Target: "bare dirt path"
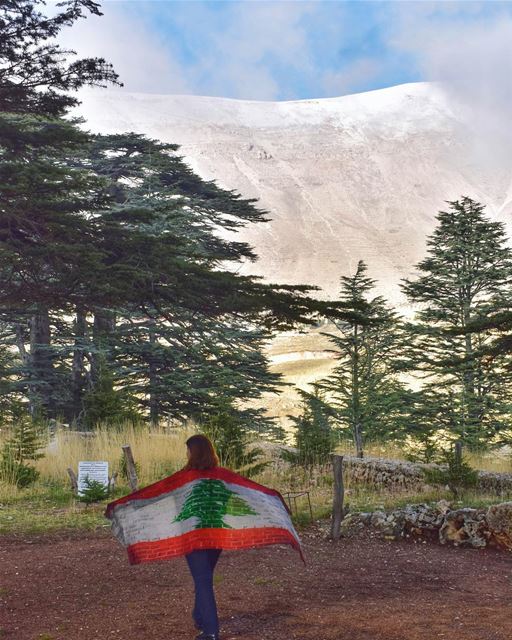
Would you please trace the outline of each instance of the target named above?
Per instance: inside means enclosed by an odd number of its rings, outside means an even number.
[[[325,540],[312,529],[303,536],[308,562],[305,568],[292,550],[277,548],[224,554],[219,562],[217,593],[223,636],[227,640],[242,638],[253,640],[428,640],[452,638],[458,640],[512,640],[512,555],[498,552],[450,549],[431,545],[380,541],[366,536],[334,543]],[[190,619],[192,585],[184,560],[130,567],[123,549],[110,536],[72,533],[38,537],[0,537],[0,638],[7,640],[187,640],[195,636]]]

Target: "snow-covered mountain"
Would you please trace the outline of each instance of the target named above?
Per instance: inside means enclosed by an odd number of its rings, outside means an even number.
[[[255,246],[261,260],[246,269],[277,282],[318,284],[330,298],[336,295],[340,276],[351,274],[360,258],[368,262],[371,275],[381,282],[381,290],[396,303],[400,302],[398,283],[424,255],[426,236],[433,230],[435,213],[449,200],[466,194],[487,204],[490,216],[508,223],[512,220],[512,166],[487,168],[473,153],[473,132],[458,109],[452,107],[439,87],[422,82],[338,98],[287,102],[258,102],[194,96],[168,96],[107,91],[85,91],[79,112],[92,130],[107,133],[134,131],[181,145],[181,152],[200,175],[248,197],[256,197],[270,213],[273,221],[244,230],[243,236]]]

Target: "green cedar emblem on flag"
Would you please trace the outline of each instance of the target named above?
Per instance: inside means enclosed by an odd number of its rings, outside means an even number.
[[[186,520],[193,517],[198,519],[195,529],[208,528],[233,528],[228,524],[224,522],[224,516],[229,515],[235,516],[258,515],[239,495],[227,488],[223,481],[212,479],[204,479],[195,484],[187,496],[180,513],[175,517],[174,522]]]

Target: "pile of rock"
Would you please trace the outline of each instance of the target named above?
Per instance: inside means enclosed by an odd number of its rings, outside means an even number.
[[[344,465],[346,476],[349,481],[356,484],[365,484],[392,490],[415,491],[422,492],[426,487],[426,471],[436,469],[441,469],[441,465],[419,463],[370,457],[362,459],[351,456],[344,456]],[[504,496],[512,491],[512,474],[483,471],[478,471],[478,489],[484,492]]]
[[[445,544],[476,548],[493,547],[512,551],[512,501],[492,506],[488,509],[477,509],[469,508],[453,509],[447,501],[441,501],[434,505],[423,504],[411,505],[389,512],[382,511],[349,514],[342,522],[341,531],[343,537],[348,537],[364,527],[371,527],[386,539],[394,539],[411,538],[435,541]]]

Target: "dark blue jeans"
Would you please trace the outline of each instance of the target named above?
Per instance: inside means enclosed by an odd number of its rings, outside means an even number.
[[[195,591],[195,601],[193,613],[193,618],[196,623],[204,633],[209,634],[218,635],[219,629],[217,610],[213,586],[213,576],[215,567],[221,553],[221,549],[207,549],[194,551],[185,556],[194,581]]]

